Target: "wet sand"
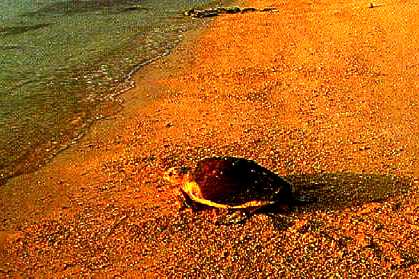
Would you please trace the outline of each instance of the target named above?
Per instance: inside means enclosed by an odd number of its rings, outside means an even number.
[[[52,162],[35,173],[14,178],[0,189],[0,276],[59,277],[84,275],[158,277],[263,277],[269,275],[285,277],[330,277],[335,278],[357,276],[411,278],[418,276],[419,262],[419,161],[419,103],[419,34],[419,6],[413,1],[383,1],[372,9],[367,1],[336,2],[327,0],[322,2],[298,1],[281,2],[263,0],[246,3],[256,7],[275,6],[278,12],[225,15],[217,17],[206,28],[190,33],[171,55],[145,67],[135,75],[136,88],[123,95],[124,107],[121,112],[95,124],[82,140],[57,156]],[[187,210],[179,211],[178,191],[160,178],[164,170],[172,166],[193,166],[199,159],[216,155],[239,156],[254,160],[293,182],[297,193],[317,198],[317,202],[280,214],[273,212],[256,214],[243,224],[225,226],[214,224],[224,212],[213,210],[194,212]]]

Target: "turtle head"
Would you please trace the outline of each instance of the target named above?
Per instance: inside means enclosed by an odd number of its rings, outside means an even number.
[[[173,184],[182,185],[187,182],[191,181],[190,169],[187,167],[183,166],[181,167],[174,167],[170,168],[164,173],[163,178],[164,179],[169,182]]]

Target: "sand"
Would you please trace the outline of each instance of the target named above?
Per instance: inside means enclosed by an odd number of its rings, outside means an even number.
[[[122,111],[95,124],[86,136],[37,172],[14,178],[0,189],[0,277],[66,277],[70,276],[173,277],[284,277],[347,278],[353,276],[412,278],[419,276],[419,160],[419,95],[419,5],[412,0],[377,2],[373,9],[368,1],[263,1],[242,2],[242,6],[277,7],[277,12],[220,15],[200,30],[190,32],[172,54],[145,67],[135,75],[136,87],[122,96],[124,103]],[[225,212],[214,209],[199,211],[179,210],[178,190],[161,179],[163,172],[171,166],[193,166],[201,158],[220,155],[237,156],[254,160],[293,182],[297,194],[317,198],[316,202],[279,214],[275,212],[255,214],[243,224],[224,226],[215,223]]]

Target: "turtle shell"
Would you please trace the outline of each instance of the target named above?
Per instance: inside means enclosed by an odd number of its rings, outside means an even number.
[[[204,159],[198,162],[197,166],[192,175],[194,181],[199,187],[202,199],[232,207],[254,202],[261,204],[283,203],[288,205],[293,200],[292,187],[289,182],[267,169],[259,165],[254,161],[241,158],[229,157],[215,157]]]

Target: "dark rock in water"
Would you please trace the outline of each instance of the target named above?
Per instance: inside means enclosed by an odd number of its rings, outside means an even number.
[[[259,9],[252,7],[241,8],[239,7],[219,7],[217,8],[212,8],[200,10],[194,9],[189,10],[185,12],[186,17],[187,16],[191,16],[196,18],[200,18],[211,17],[216,16],[220,14],[234,14],[239,13],[258,12],[263,12],[276,11],[276,8],[270,7]]]
[[[184,12],[185,17],[186,16],[191,16],[195,10],[196,9],[191,9]]]
[[[257,10],[256,8],[250,7],[245,7],[247,8],[242,8],[241,11],[241,13],[254,12],[258,11]]]
[[[200,10],[192,9],[186,12],[185,11],[185,15],[190,16],[197,18],[201,18],[217,16],[219,13],[220,12],[216,9],[210,9]]]
[[[190,16],[197,18],[201,18],[210,17],[216,16],[220,14],[229,14],[240,13],[241,9],[238,7],[219,7],[217,8],[211,8],[202,10],[192,9],[186,12],[185,11],[185,15]]]
[[[219,13],[225,13],[230,14],[239,13],[241,12],[241,8],[239,7],[220,7],[222,8],[218,8]]]

